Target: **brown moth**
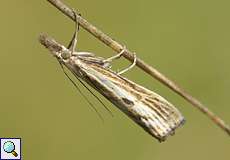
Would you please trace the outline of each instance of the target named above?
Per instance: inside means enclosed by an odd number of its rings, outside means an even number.
[[[41,35],[39,38],[40,42],[57,58],[59,62],[67,67],[74,75],[76,77],[81,79],[96,90],[117,107],[127,115],[135,122],[151,135],[156,138],[160,141],[164,141],[168,136],[173,134],[176,128],[182,125],[184,121],[184,118],[178,110],[170,103],[166,99],[144,87],[135,83],[128,79],[120,75],[135,66],[135,59],[133,64],[128,68],[118,73],[117,73],[110,69],[110,62],[115,59],[121,56],[125,52],[125,48],[117,55],[108,59],[103,59],[103,58],[94,56],[94,54],[87,52],[78,52],[74,51],[76,44],[77,40],[77,36],[78,30],[76,30],[73,38],[68,48],[65,47],[56,42],[55,40],[45,35]]]

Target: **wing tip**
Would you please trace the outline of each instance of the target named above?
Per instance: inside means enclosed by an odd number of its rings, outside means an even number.
[[[169,136],[171,136],[175,135],[175,132],[177,128],[179,128],[184,125],[186,121],[184,117],[183,116],[177,125],[176,125],[172,128],[171,129],[169,132],[165,133],[166,134],[162,136],[158,136],[154,135],[153,136],[158,139],[159,142],[163,142],[166,141]]]

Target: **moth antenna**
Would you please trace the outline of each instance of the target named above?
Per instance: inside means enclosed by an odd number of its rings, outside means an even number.
[[[101,99],[97,96],[84,84],[81,79],[80,79],[76,76],[75,76],[84,87],[97,99],[102,105],[107,112],[113,117],[114,116],[112,112],[111,113],[111,109],[110,111],[109,108],[103,103]]]
[[[83,97],[91,107],[97,114],[102,121],[103,123],[104,121],[104,119],[103,118],[99,112],[89,100],[83,93],[77,85],[70,77],[66,72],[62,64],[59,62],[60,65],[65,75],[71,82]]]

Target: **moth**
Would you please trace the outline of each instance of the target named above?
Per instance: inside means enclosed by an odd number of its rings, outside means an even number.
[[[76,20],[76,29],[73,37],[68,47],[66,47],[58,43],[53,39],[43,34],[39,38],[40,42],[45,46],[60,63],[68,68],[72,72],[75,77],[84,81],[90,86],[96,90],[107,99],[128,116],[135,122],[151,135],[160,141],[164,141],[168,136],[174,134],[175,130],[185,122],[184,118],[177,108],[169,102],[164,98],[150,90],[142,86],[137,84],[126,78],[121,75],[130,69],[135,66],[136,58],[135,56],[133,64],[127,68],[117,73],[110,68],[110,64],[112,60],[116,59],[122,56],[126,50],[124,46],[120,53],[112,57],[105,59],[100,57],[96,57],[93,53],[87,52],[76,52],[75,49],[77,42],[77,36],[79,29],[79,25]]]

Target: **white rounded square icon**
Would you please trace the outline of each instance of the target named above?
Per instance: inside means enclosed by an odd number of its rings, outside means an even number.
[[[0,160],[21,160],[21,139],[19,138],[0,138],[1,152],[0,156]]]

